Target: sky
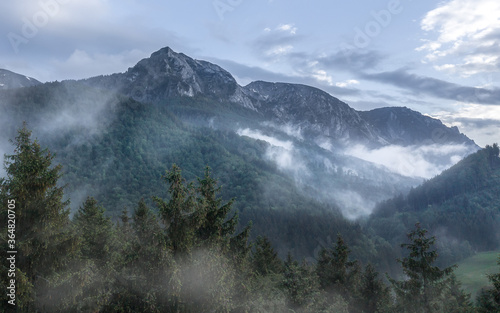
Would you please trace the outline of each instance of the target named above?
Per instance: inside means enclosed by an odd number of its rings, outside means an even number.
[[[413,0],[361,0],[351,1],[323,0],[309,1],[301,0],[96,0],[18,0],[0,2],[0,67],[47,82],[82,78],[125,71],[143,58],[166,46],[191,57],[215,63],[228,70],[242,86],[254,80],[276,81],[305,84],[317,87],[344,101],[357,110],[367,110],[388,106],[404,106],[442,120],[447,126],[455,126],[481,146],[500,141],[500,2],[496,0],[449,0],[445,1]]]

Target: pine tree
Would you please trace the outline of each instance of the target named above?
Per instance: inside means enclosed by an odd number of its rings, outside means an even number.
[[[433,265],[437,259],[438,255],[436,250],[431,250],[435,242],[435,237],[427,238],[427,230],[421,228],[420,224],[417,223],[414,230],[407,235],[410,243],[400,245],[409,251],[409,256],[397,261],[402,265],[404,274],[409,278],[407,280],[399,281],[389,278],[397,297],[397,305],[400,310],[405,310],[405,312],[416,312],[421,313],[443,312],[443,298],[444,292],[449,283],[449,278],[453,271],[454,266],[443,269]]]
[[[360,289],[360,301],[359,306],[362,312],[367,313],[384,312],[389,310],[391,305],[391,299],[389,289],[379,278],[379,274],[371,264],[368,264],[365,268],[362,278]]]
[[[284,275],[283,286],[288,294],[290,305],[294,308],[298,308],[307,304],[319,290],[318,278],[312,267],[305,263],[300,264],[292,258],[290,253],[289,253],[284,263],[284,270],[283,277]]]
[[[104,266],[110,259],[113,247],[114,232],[113,225],[109,217],[105,217],[105,209],[96,202],[95,198],[89,197],[78,210],[73,219],[79,235],[81,238],[81,255],[83,259],[90,259],[96,261],[98,266]]]
[[[495,273],[497,274],[492,274],[488,276],[489,279],[493,286],[494,287],[486,289],[482,289],[476,300],[478,308],[478,312],[483,313],[496,312],[500,312],[500,273]],[[500,265],[500,255],[497,263]]]
[[[123,247],[121,259],[122,265],[118,274],[121,279],[115,280],[115,292],[103,311],[116,312],[158,312],[165,311],[169,306],[169,293],[171,284],[165,284],[169,276],[174,270],[170,254],[166,246],[165,236],[156,216],[142,198],[133,213],[130,223],[127,218],[122,217],[122,221],[126,220],[121,227],[125,237],[120,240],[127,240]]]
[[[76,284],[82,290],[74,292],[78,292],[73,310],[83,311],[102,310],[108,303],[112,295],[116,277],[116,271],[119,247],[116,239],[115,228],[109,217],[105,217],[105,209],[92,197],[89,196],[74,216],[73,221],[78,235],[80,239],[80,256],[81,264],[74,278]]]
[[[453,313],[466,313],[475,312],[475,310],[471,300],[471,296],[465,292],[462,288],[461,282],[457,279],[455,274],[451,274],[448,287],[445,292],[444,299],[444,307],[446,312]]]
[[[195,188],[192,183],[187,184],[181,174],[181,170],[178,166],[173,165],[171,170],[167,172],[164,178],[169,185],[169,192],[170,198],[168,202],[158,197],[154,197],[153,199],[158,207],[161,220],[166,228],[166,237],[167,245],[175,255],[181,255],[189,252],[196,244],[196,232],[203,222],[203,211],[199,209],[199,205],[196,200]]]
[[[7,215],[9,208],[8,203],[15,203],[15,236],[17,292],[17,308],[26,312],[33,312],[46,306],[50,299],[50,292],[57,282],[54,274],[63,268],[66,263],[74,254],[76,239],[71,235],[68,205],[70,201],[63,201],[63,187],[58,185],[61,169],[61,165],[51,166],[55,156],[46,149],[42,149],[37,140],[32,141],[31,134],[25,123],[13,142],[15,146],[14,155],[5,155],[5,162],[6,178],[0,179],[0,229],[3,241],[7,239],[3,237],[7,232]],[[3,248],[2,254],[6,252]],[[2,259],[7,256],[2,255]]]
[[[228,248],[230,237],[234,234],[238,221],[238,217],[236,213],[232,217],[227,218],[232,209],[234,199],[222,205],[222,199],[217,196],[221,192],[221,187],[217,185],[217,181],[210,176],[210,168],[206,166],[204,177],[203,179],[198,179],[198,186],[197,190],[199,195],[198,201],[203,211],[204,216],[202,224],[197,230],[197,236],[200,241],[212,244],[216,244],[224,249]]]
[[[348,247],[345,243],[341,235],[338,235],[336,243],[332,249],[323,248],[319,253],[319,257],[316,270],[319,278],[321,288],[330,291],[334,291],[339,293],[344,296],[352,295],[352,294],[356,288],[356,282],[359,277],[359,267],[356,261],[349,260],[350,251]]]
[[[278,257],[277,253],[273,248],[268,238],[264,237],[258,236],[256,240],[254,245],[255,249],[252,254],[252,261],[254,272],[260,275],[267,275],[273,273],[280,273],[283,268],[282,261]]]

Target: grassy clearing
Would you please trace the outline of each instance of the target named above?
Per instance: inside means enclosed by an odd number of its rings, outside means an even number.
[[[490,285],[487,275],[499,272],[499,267],[497,263],[500,251],[494,251],[492,252],[486,252],[477,254],[458,263],[458,267],[455,271],[457,278],[462,282],[464,290],[471,293],[473,301],[475,298],[480,289]]]

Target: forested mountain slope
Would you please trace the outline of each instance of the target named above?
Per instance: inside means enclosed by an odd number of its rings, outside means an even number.
[[[500,162],[498,145],[494,144],[471,155],[436,177],[411,190],[408,195],[401,195],[378,205],[368,222],[368,228],[394,245],[403,238],[403,234],[418,221],[427,227],[431,233],[436,235],[441,246],[441,254],[450,260],[462,258],[474,252],[494,250],[500,246]]]

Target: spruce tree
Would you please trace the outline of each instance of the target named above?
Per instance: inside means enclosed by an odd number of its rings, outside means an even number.
[[[489,288],[481,290],[480,294],[478,295],[476,300],[478,308],[478,312],[483,313],[496,312],[500,312],[500,273],[488,275],[488,277],[493,286]],[[497,263],[500,265],[500,255]]]
[[[407,235],[410,242],[400,245],[409,251],[409,256],[397,261],[401,263],[405,276],[409,279],[399,281],[389,278],[397,297],[397,305],[399,309],[408,312],[422,313],[443,312],[444,308],[443,296],[447,286],[454,267],[449,267],[442,269],[434,265],[438,255],[437,251],[432,249],[435,242],[435,237],[427,237],[427,230],[423,229],[418,222],[414,230]]]
[[[7,176],[0,180],[0,229],[2,242],[6,241],[8,212],[10,203],[15,203],[11,211],[15,211],[15,239],[16,261],[17,307],[20,311],[31,312],[41,310],[49,305],[51,290],[57,283],[56,272],[62,269],[75,250],[75,238],[71,235],[68,205],[70,201],[63,201],[63,187],[58,185],[58,181],[61,176],[61,165],[52,165],[55,156],[46,149],[42,149],[37,140],[32,140],[30,131],[25,123],[13,142],[15,147],[14,154],[5,156],[4,166]],[[2,250],[2,259],[6,257],[4,248]],[[1,266],[6,266],[4,261]],[[7,275],[2,275],[3,280]]]
[[[211,244],[216,244],[224,249],[228,248],[230,237],[234,234],[238,221],[238,217],[236,213],[232,217],[228,218],[229,213],[231,212],[234,199],[222,205],[222,199],[217,195],[220,193],[221,189],[216,180],[210,176],[210,168],[206,167],[203,179],[198,179],[198,185],[197,190],[199,195],[198,200],[199,204],[203,211],[204,218],[202,223],[196,233],[200,241]]]
[[[267,237],[258,236],[254,244],[255,248],[252,254],[252,263],[254,272],[260,275],[267,275],[273,273],[280,273],[283,268],[282,262],[279,258],[271,243]]]
[[[307,305],[308,303],[319,290],[318,278],[312,267],[305,263],[300,264],[292,258],[289,252],[284,263],[283,282],[283,286],[287,292],[289,301],[291,307],[296,309]]]
[[[196,200],[195,186],[191,183],[187,184],[181,174],[181,170],[178,166],[173,165],[171,170],[167,172],[164,178],[169,185],[169,194],[170,198],[168,202],[158,197],[154,197],[153,199],[158,207],[161,220],[165,227],[167,245],[175,255],[181,255],[190,252],[197,242],[196,232],[203,222],[203,211],[199,209],[199,205]]]
[[[362,312],[366,313],[385,312],[389,310],[391,306],[391,299],[389,289],[379,278],[379,274],[371,264],[368,264],[365,268],[365,270],[362,276],[361,284],[360,289],[360,296],[359,307]]]
[[[348,247],[345,243],[341,235],[337,235],[337,241],[333,248],[323,248],[319,253],[319,257],[316,270],[318,275],[321,288],[330,291],[334,291],[339,293],[344,296],[352,295],[356,287],[359,274],[359,267],[356,261],[349,260],[350,251]]]
[[[105,216],[105,209],[96,202],[95,198],[89,197],[78,210],[73,219],[79,235],[81,239],[81,255],[83,259],[90,259],[95,261],[98,266],[104,266],[109,260],[113,251],[113,243],[114,229],[111,220]]]
[[[105,217],[105,209],[92,197],[89,196],[74,216],[73,221],[78,235],[80,239],[80,254],[81,264],[74,278],[76,284],[81,290],[76,298],[76,305],[72,308],[79,311],[87,311],[100,310],[107,305],[113,293],[113,288],[116,277],[116,270],[118,255],[118,242],[115,237],[115,228],[109,217]]]

